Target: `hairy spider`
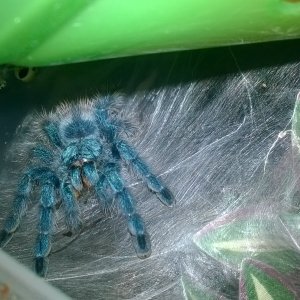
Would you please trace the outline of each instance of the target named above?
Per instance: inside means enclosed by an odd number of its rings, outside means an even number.
[[[92,191],[101,204],[107,205],[112,197],[117,201],[119,209],[126,219],[129,233],[132,237],[133,245],[138,257],[145,258],[149,256],[151,252],[150,240],[146,231],[142,217],[137,213],[135,203],[132,196],[126,187],[120,172],[124,163],[131,167],[135,172],[159,198],[164,205],[171,206],[174,201],[172,194],[151,171],[132,146],[123,139],[122,135],[130,125],[129,123],[118,118],[117,96],[113,96],[84,101],[74,104],[61,104],[50,114],[37,115],[32,124],[24,142],[24,148],[29,148],[21,153],[26,163],[21,173],[15,194],[12,209],[5,222],[4,227],[0,232],[0,248],[7,244],[18,227],[22,218],[25,214],[31,194],[36,195],[33,191],[37,187],[39,202],[39,216],[38,233],[34,251],[35,259],[35,270],[41,276],[45,276],[47,270],[48,258],[51,248],[51,237],[53,233],[55,204],[59,201],[63,204],[64,216],[67,227],[72,232],[78,231],[81,226],[81,222],[77,200],[87,189]]]

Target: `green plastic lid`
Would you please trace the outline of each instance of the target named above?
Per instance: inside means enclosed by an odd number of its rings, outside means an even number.
[[[30,0],[0,0],[0,64],[7,63],[26,66],[35,66],[68,63],[74,62],[158,52],[162,52],[255,42],[296,38],[300,36],[300,0],[177,0]]]

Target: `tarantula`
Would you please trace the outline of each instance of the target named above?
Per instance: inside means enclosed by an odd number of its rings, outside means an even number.
[[[38,232],[34,251],[35,259],[35,272],[41,276],[46,276],[49,254],[51,250],[51,238],[53,234],[55,206],[58,201],[62,203],[66,225],[71,232],[78,232],[82,223],[80,216],[77,200],[88,189],[92,191],[101,204],[109,203],[112,196],[116,201],[121,212],[127,221],[128,231],[132,237],[133,245],[138,257],[145,258],[149,256],[151,252],[150,240],[146,231],[142,217],[137,213],[134,199],[126,187],[121,172],[123,163],[132,168],[140,179],[146,183],[149,189],[155,193],[163,204],[170,206],[174,203],[174,197],[168,188],[152,173],[147,165],[139,156],[135,149],[121,137],[130,123],[118,119],[115,107],[115,96],[108,96],[103,98],[99,97],[92,100],[80,101],[76,104],[61,104],[52,112],[48,114],[37,115],[24,141],[24,148],[29,150],[23,151],[22,156],[26,163],[20,175],[11,210],[0,233],[0,248],[7,244],[18,227],[22,218],[26,212],[28,203],[31,195],[39,195],[39,217]],[[35,189],[39,193],[32,193]]]

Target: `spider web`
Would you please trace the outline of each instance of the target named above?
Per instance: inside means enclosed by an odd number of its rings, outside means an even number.
[[[50,108],[61,100],[74,99],[119,91],[124,93],[125,101],[122,113],[137,126],[136,134],[127,138],[134,145],[142,156],[173,192],[177,203],[173,208],[164,207],[131,172],[123,172],[127,183],[137,202],[138,210],[145,220],[152,243],[152,256],[143,261],[136,257],[123,219],[114,210],[102,211],[94,200],[86,196],[87,203],[80,203],[84,225],[83,231],[77,236],[66,236],[62,212],[58,209],[47,281],[75,299],[87,298],[92,299],[184,299],[211,295],[213,300],[218,298],[239,299],[241,266],[228,256],[207,242],[220,227],[221,232],[218,242],[235,242],[235,253],[244,253],[246,258],[257,258],[260,248],[255,248],[251,242],[272,239],[272,247],[300,252],[299,246],[300,238],[298,208],[299,171],[298,152],[292,147],[291,138],[292,119],[296,98],[300,88],[299,41],[289,42],[148,56],[40,69],[35,80],[23,87],[11,77],[0,94],[3,103],[2,118],[1,148],[14,158],[14,143],[8,146],[12,139],[12,130],[23,117],[33,109]],[[33,202],[17,233],[5,249],[23,263],[31,267],[37,219],[37,204]],[[2,175],[0,211],[1,224],[11,201],[4,189],[13,189],[14,179],[7,180],[5,168],[10,166],[2,159]],[[223,224],[231,224],[238,220],[242,225],[233,233],[239,237],[232,239],[232,229],[222,229]],[[13,112],[9,104],[12,98],[23,102],[18,113]],[[243,251],[236,245],[244,238]],[[8,123],[7,111],[11,120],[13,116],[16,123]],[[288,268],[291,264],[288,257],[284,262]],[[212,233],[206,236],[206,230]],[[293,276],[290,281],[293,286]]]

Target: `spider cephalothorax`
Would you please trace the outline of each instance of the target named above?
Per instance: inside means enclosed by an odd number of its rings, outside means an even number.
[[[11,211],[6,220],[3,228],[0,232],[0,246],[3,247],[10,239],[18,227],[21,219],[25,213],[32,190],[37,187],[39,194],[39,216],[38,234],[35,249],[35,271],[44,277],[47,269],[47,258],[51,249],[51,237],[53,233],[53,224],[55,205],[58,200],[62,202],[68,229],[73,232],[78,231],[81,226],[79,210],[76,198],[88,188],[93,191],[101,203],[109,202],[112,195],[117,200],[120,210],[127,220],[129,232],[133,239],[133,245],[139,258],[149,257],[151,250],[151,245],[142,218],[137,212],[133,198],[125,186],[121,173],[122,161],[130,166],[135,172],[159,198],[166,205],[171,206],[174,200],[172,194],[150,170],[137,153],[122,137],[122,132],[126,131],[128,123],[120,120],[112,113],[114,100],[108,97],[85,101],[81,101],[76,104],[61,104],[54,112],[36,117],[27,135],[26,143],[32,146],[22,154],[27,162],[20,176]]]

